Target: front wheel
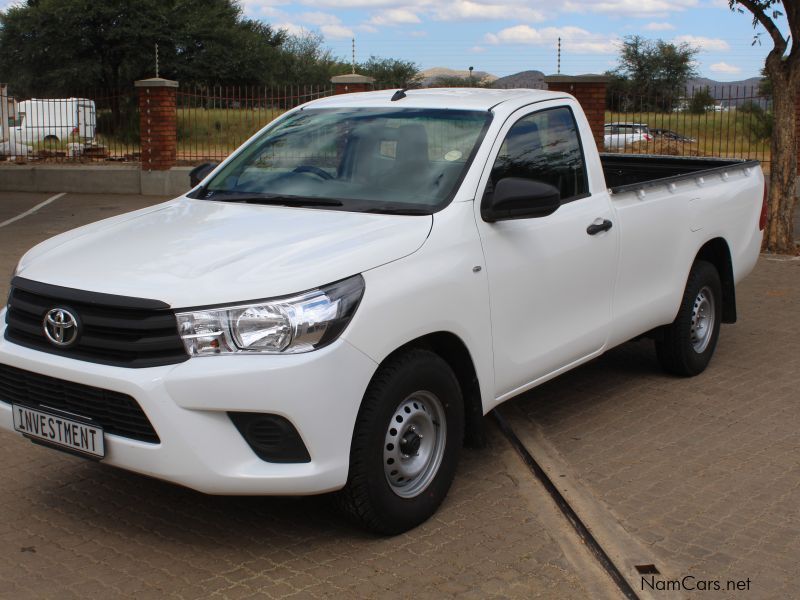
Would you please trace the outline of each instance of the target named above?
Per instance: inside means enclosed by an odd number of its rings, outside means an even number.
[[[424,349],[413,349],[392,358],[381,366],[367,389],[357,421],[351,449],[350,470],[346,486],[338,495],[340,505],[348,515],[365,528],[380,534],[397,534],[417,526],[433,515],[447,494],[455,473],[459,452],[463,441],[464,419],[462,394],[458,381],[448,364],[436,354]]]
[[[657,358],[665,372],[683,376],[693,376],[703,372],[708,365],[715,350],[719,335],[722,311],[722,295],[719,275],[715,267],[706,261],[698,260],[694,264],[690,272],[678,314],[672,324],[664,328],[662,338],[656,341]]]

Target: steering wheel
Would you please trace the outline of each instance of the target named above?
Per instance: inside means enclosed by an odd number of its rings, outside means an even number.
[[[321,168],[313,165],[300,165],[293,169],[292,173],[309,173],[317,176],[324,180],[328,180],[333,179],[333,176],[329,173]]]

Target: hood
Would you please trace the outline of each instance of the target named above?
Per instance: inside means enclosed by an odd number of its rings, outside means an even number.
[[[421,247],[432,227],[432,216],[383,215],[320,209],[236,204],[183,198],[88,225],[43,242],[23,257],[17,275],[30,280],[82,290],[161,300],[176,308],[253,300],[292,294],[342,279],[409,255]]]

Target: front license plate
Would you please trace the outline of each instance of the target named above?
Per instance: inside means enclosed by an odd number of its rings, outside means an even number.
[[[13,404],[13,420],[15,430],[30,438],[34,441],[40,441],[53,446],[74,452],[98,458],[103,458],[105,454],[103,432],[102,428],[60,415]]]

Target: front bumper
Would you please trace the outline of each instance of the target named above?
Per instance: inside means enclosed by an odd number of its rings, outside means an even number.
[[[351,439],[360,403],[377,364],[342,338],[324,349],[302,354],[279,356],[226,356],[194,358],[177,365],[139,369],[131,369],[84,362],[32,350],[12,344],[3,338],[5,324],[0,310],[0,363],[48,376],[128,394],[137,401],[160,437],[158,445],[107,434],[105,463],[212,494],[283,495],[323,493],[341,488],[347,480]],[[311,462],[290,464],[269,463],[258,458],[226,414],[230,411],[264,412],[284,416],[296,427],[310,455]],[[0,429],[13,431],[11,405],[5,402],[0,388]]]

